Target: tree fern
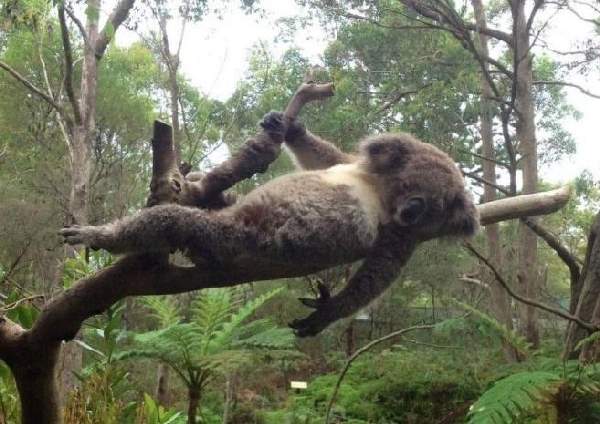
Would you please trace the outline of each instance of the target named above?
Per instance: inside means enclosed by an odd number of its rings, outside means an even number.
[[[470,407],[468,424],[512,423],[523,422],[525,418],[535,416],[544,405],[546,410],[565,381],[554,372],[534,371],[532,372],[522,372],[511,375],[495,383],[493,387],[488,390]]]
[[[151,316],[155,319],[160,327],[168,327],[181,321],[181,317],[178,306],[174,297],[172,296],[148,296],[139,299],[150,311]]]

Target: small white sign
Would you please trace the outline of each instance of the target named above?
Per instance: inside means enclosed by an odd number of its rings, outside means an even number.
[[[307,382],[303,381],[291,381],[290,384],[291,388],[294,389],[307,389]]]

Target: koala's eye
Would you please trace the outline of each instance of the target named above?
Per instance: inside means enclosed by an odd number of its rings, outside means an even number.
[[[370,145],[369,144],[368,150],[370,155],[376,155],[380,154],[384,152],[384,145],[381,143],[375,143]]]
[[[400,216],[403,223],[410,225],[417,223],[418,221],[425,212],[426,208],[426,204],[424,199],[420,197],[414,197],[410,198],[402,210]]]

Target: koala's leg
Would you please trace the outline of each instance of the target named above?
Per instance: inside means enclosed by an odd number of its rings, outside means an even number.
[[[221,241],[223,234],[232,234],[234,229],[226,229],[231,221],[223,214],[206,212],[202,210],[175,205],[161,205],[143,210],[137,214],[112,223],[100,226],[76,226],[63,228],[60,232],[68,244],[83,244],[95,249],[104,249],[114,253],[167,251],[186,248],[197,249],[201,246],[209,246],[213,243]]]

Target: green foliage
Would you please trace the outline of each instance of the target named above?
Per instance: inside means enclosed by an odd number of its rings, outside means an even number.
[[[4,363],[0,363],[0,413],[1,415],[7,423],[12,422],[16,422],[20,416],[20,404],[12,374],[8,366]]]
[[[154,318],[160,328],[168,327],[181,321],[181,317],[177,303],[173,296],[148,296],[140,299],[140,302],[150,310],[150,316]]]
[[[487,336],[496,337],[500,336],[502,340],[512,346],[522,357],[526,357],[530,352],[531,346],[523,336],[517,333],[517,331],[509,329],[505,326],[489,315],[465,303],[453,299],[452,303],[465,310],[469,314],[468,319],[473,320],[477,329],[482,335]]]
[[[596,365],[587,366],[575,361],[560,363],[556,361],[547,361],[546,366],[541,362],[538,369],[514,373],[495,382],[471,407],[469,414],[469,424],[484,423],[513,423],[518,422],[547,423],[561,422],[588,423],[600,421],[600,371]]]
[[[112,256],[105,251],[86,251],[85,249],[74,253],[72,257],[67,258],[64,262],[63,269],[63,288],[69,288],[76,282],[81,279],[91,275],[100,269],[111,264],[113,260]]]
[[[562,383],[561,378],[554,373],[539,371],[518,373],[505,378],[497,382],[472,405],[469,417],[469,424],[507,423],[524,422],[524,419],[539,415],[541,406],[557,393]]]
[[[161,329],[133,335],[134,348],[120,354],[118,358],[146,357],[159,359],[172,367],[188,386],[196,386],[212,372],[238,366],[248,361],[251,357],[249,349],[290,349],[293,345],[293,334],[290,329],[276,328],[267,319],[244,323],[263,304],[278,293],[277,289],[248,302],[236,310],[234,298],[235,290],[214,290],[205,291],[199,294],[192,304],[192,322],[177,323]]]
[[[151,396],[144,392],[144,395],[142,417],[137,417],[143,419],[144,424],[182,424],[187,421],[182,413],[170,410],[167,410],[163,407],[157,404]]]

